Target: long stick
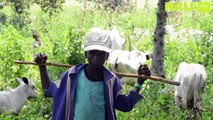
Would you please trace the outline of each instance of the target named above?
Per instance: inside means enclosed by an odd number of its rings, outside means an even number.
[[[64,67],[68,67],[68,68],[73,66],[74,65],[66,64],[61,64],[55,63],[47,62],[44,64],[39,64],[34,62],[22,61],[15,61],[15,63],[20,64],[27,64],[40,66],[41,65],[46,65],[53,66]]]
[[[165,83],[179,86],[181,84],[178,82],[174,81],[165,79],[165,78],[155,76],[151,76],[141,75],[126,73],[114,72],[116,75],[124,77],[129,77],[140,78],[144,78],[149,79],[155,81],[159,81]],[[47,62],[44,64],[39,64],[34,62],[20,61],[15,61],[15,63],[19,64],[23,64],[38,65],[36,66],[43,65],[57,66],[60,67],[71,67],[74,65],[66,64],[59,64],[55,63]]]
[[[144,78],[149,79],[155,81],[160,81],[161,82],[170,84],[179,86],[181,84],[178,82],[174,81],[165,79],[165,78],[154,76],[139,75],[135,74],[127,73],[114,72],[116,75],[124,77],[129,77],[140,78]]]

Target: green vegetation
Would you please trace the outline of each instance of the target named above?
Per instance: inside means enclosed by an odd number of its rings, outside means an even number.
[[[14,63],[15,60],[29,61],[33,61],[33,53],[43,52],[48,55],[49,62],[68,64],[75,64],[85,62],[84,53],[82,47],[87,31],[92,27],[99,26],[103,28],[110,29],[113,27],[117,27],[125,38],[129,38],[138,49],[143,51],[152,52],[152,43],[153,37],[152,35],[155,27],[156,17],[156,9],[151,7],[149,11],[144,11],[143,9],[128,7],[119,11],[113,11],[109,9],[105,10],[101,5],[97,5],[84,7],[84,12],[82,9],[80,4],[72,5],[65,5],[61,8],[64,10],[58,13],[59,14],[45,13],[38,5],[32,4],[29,17],[30,21],[29,24],[23,24],[21,28],[19,25],[9,23],[13,19],[12,8],[9,6],[0,9],[0,18],[6,14],[7,18],[4,24],[0,22],[0,90],[4,90],[8,86],[14,87],[18,85],[14,82],[15,77],[27,76],[35,85],[38,93],[38,98],[29,100],[18,116],[10,114],[6,112],[0,115],[0,119],[9,120],[42,120],[51,119],[52,107],[52,100],[48,98],[43,98],[43,91],[41,87],[38,66],[24,65],[19,65]],[[178,30],[185,28],[199,29],[207,33],[202,38],[196,39],[189,38],[187,41],[183,42],[175,40],[170,40],[168,35],[165,36],[165,68],[166,78],[171,79],[174,77],[179,64],[183,61],[191,63],[199,63],[204,65],[207,72],[207,77],[205,91],[201,96],[203,106],[206,110],[206,112],[202,112],[202,120],[209,120],[213,119],[213,66],[213,16],[212,10],[210,13],[183,13],[181,16],[183,20],[181,25],[176,28]],[[126,113],[117,111],[118,120],[181,120],[187,117],[186,112],[184,112],[174,104],[173,94],[164,94],[160,92],[164,86],[168,87],[169,85],[160,84],[156,82],[147,81],[143,88],[142,94],[145,98],[140,102],[136,106],[131,112]],[[36,30],[39,35],[43,45],[41,48],[33,49],[32,44],[33,39],[31,33],[32,29]],[[53,67],[48,67],[50,77],[53,80],[57,80],[62,72],[66,70],[66,68]],[[140,36],[139,40],[137,35],[133,33],[133,29],[137,27],[145,31],[147,29],[152,33],[147,36]],[[131,87],[132,86],[124,85],[124,91],[126,94]],[[173,25],[178,24],[175,18],[171,18]],[[125,48],[128,49],[128,43]]]

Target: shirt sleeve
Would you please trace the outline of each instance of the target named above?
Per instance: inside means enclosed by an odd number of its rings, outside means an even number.
[[[54,82],[51,82],[49,86],[49,88],[48,86],[45,90],[44,88],[44,96],[47,97],[54,97],[54,93],[56,93],[56,90],[57,88]]]
[[[51,81],[50,85],[45,89],[44,90],[44,96],[47,97],[54,97],[56,94],[61,84],[61,80],[62,82],[63,78],[64,80],[67,74],[67,72],[63,72],[65,73],[62,73],[59,80],[55,81]]]
[[[143,96],[136,92],[132,90],[131,89],[128,95],[123,94],[122,89],[122,85],[119,79],[118,81],[118,78],[115,78],[117,79],[115,82],[114,87],[116,91],[116,96],[114,96],[115,98],[115,107],[116,109],[124,112],[128,112],[131,111],[136,104],[137,103],[143,98]]]

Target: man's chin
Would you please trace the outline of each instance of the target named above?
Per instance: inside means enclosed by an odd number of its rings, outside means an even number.
[[[93,65],[92,68],[95,69],[101,69],[103,65]]]

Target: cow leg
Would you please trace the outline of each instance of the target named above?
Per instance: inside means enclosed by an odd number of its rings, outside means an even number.
[[[182,93],[182,101],[181,105],[182,109],[186,109],[187,107],[187,92],[186,91]]]
[[[175,95],[175,104],[178,106],[182,105],[181,104],[181,100],[182,98],[176,94]]]

